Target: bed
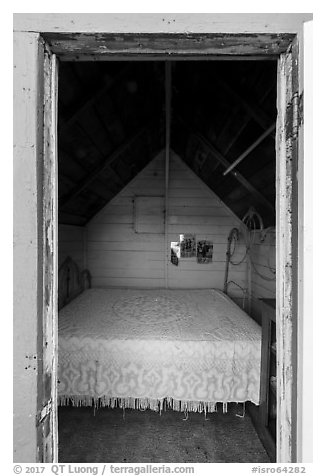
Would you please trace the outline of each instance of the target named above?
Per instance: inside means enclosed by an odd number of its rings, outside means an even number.
[[[59,404],[88,405],[154,410],[159,411],[166,408],[182,411],[216,412],[218,402],[222,403],[225,411],[228,402],[250,402],[259,405],[261,347],[261,327],[225,295],[216,289],[161,289],[85,288],[85,284],[79,285],[83,277],[71,279],[75,267],[71,259],[64,280],[69,291],[70,283],[77,282],[83,292],[61,301],[62,307],[59,314],[58,391]]]

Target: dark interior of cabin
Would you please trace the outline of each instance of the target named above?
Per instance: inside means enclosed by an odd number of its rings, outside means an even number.
[[[58,101],[59,364],[61,355],[66,359],[59,372],[59,462],[186,462],[275,462],[276,417],[275,268],[275,131],[277,112],[277,61],[206,60],[135,61],[60,62]],[[256,387],[260,399],[236,395],[202,399],[184,397],[183,403],[170,403],[177,396],[165,393],[145,400],[139,394],[103,393],[96,379],[97,365],[104,365],[96,358],[83,377],[77,391],[60,390],[74,373],[68,358],[69,339],[60,334],[60,319],[69,319],[82,308],[81,298],[87,292],[99,288],[116,292],[142,290],[192,293],[214,289],[220,291],[235,306],[252,321],[248,328],[261,335],[255,358],[259,355]],[[132,295],[133,312],[114,301],[115,318],[126,312],[135,317],[135,307],[141,310],[140,323],[144,323],[144,315],[155,309],[155,325],[173,321],[169,313],[167,320],[164,294],[157,294],[152,298]],[[189,314],[190,304],[173,294],[179,321]],[[246,391],[252,387],[250,361],[245,384]],[[84,390],[92,379],[96,380],[95,391]],[[190,349],[194,342],[189,338],[184,340]],[[185,252],[185,238],[192,248]],[[122,302],[131,303],[131,293]],[[193,389],[197,384],[195,378],[189,385]],[[213,346],[220,340],[214,335]],[[202,302],[211,299],[205,295]]]
[[[83,226],[145,167],[165,145],[165,90],[166,86],[165,61],[103,62],[64,62],[60,64],[59,107],[59,223]],[[171,63],[171,147],[198,176],[242,220],[248,209],[248,204],[254,207],[263,218],[265,227],[275,225],[275,130],[271,131],[232,172],[224,175],[225,170],[258,139],[276,123],[276,61],[179,61]]]

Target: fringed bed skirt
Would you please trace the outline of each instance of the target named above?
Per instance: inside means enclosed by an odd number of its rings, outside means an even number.
[[[65,406],[70,404],[75,407],[92,406],[96,408],[102,407],[128,409],[132,409],[144,411],[148,409],[158,412],[160,412],[171,409],[180,412],[189,412],[210,413],[217,412],[218,402],[185,401],[181,400],[176,400],[172,398],[155,399],[145,398],[126,398],[108,397],[104,396],[97,398],[98,397],[83,396],[77,395],[79,396],[59,396],[58,401],[59,405]],[[223,413],[227,413],[227,402],[223,402]]]

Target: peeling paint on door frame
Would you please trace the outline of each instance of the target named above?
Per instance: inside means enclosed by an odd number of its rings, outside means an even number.
[[[60,25],[47,33],[40,27],[39,34],[41,39],[48,39],[50,44],[45,49],[49,55],[52,42],[59,58],[74,59],[115,60],[132,58],[157,59],[171,58],[176,59],[217,59],[229,59],[230,55],[237,59],[253,54],[266,58],[270,55],[279,56],[278,83],[277,169],[277,284],[278,390],[277,462],[296,462],[296,336],[297,288],[298,276],[296,263],[298,232],[297,226],[298,206],[296,169],[298,161],[298,141],[289,133],[294,117],[290,118],[286,107],[289,101],[289,91],[295,91],[298,86],[299,57],[298,52],[298,33],[291,31],[278,34],[260,33],[259,28],[253,45],[252,36],[241,32],[241,24],[238,33],[227,34],[219,32],[213,34],[202,32],[200,38],[185,32],[171,33],[162,36],[159,32],[143,36],[144,47],[137,36],[124,33],[110,39],[114,48],[103,48],[104,37],[110,31],[104,31],[100,34],[91,32],[82,35],[66,32],[60,33]],[[57,274],[55,259],[57,247],[56,226],[57,219],[56,200],[56,165],[52,164],[48,171],[47,182],[43,182],[43,190],[48,199],[50,213],[44,220],[44,229],[43,242],[50,247],[53,259],[53,274],[44,270],[47,274],[46,280],[54,280],[54,284],[47,282],[50,290],[49,296],[52,303],[47,312],[45,327],[50,323],[56,327],[56,298],[55,293]],[[55,348],[53,348],[51,363],[47,361],[52,368],[52,383],[56,379]],[[52,94],[50,109],[54,121],[56,113],[56,96]],[[57,450],[54,446],[50,459],[57,462]],[[56,406],[55,383],[52,389],[54,409]],[[43,63],[45,75],[52,62]],[[52,445],[57,446],[57,434],[52,436]],[[52,427],[52,432],[57,432],[55,416]],[[52,75],[52,85],[57,82],[57,77]],[[209,42],[209,48],[205,49],[205,37]],[[123,47],[125,39],[128,39],[128,48]],[[192,44],[189,51],[187,37]],[[52,145],[56,142],[54,136]]]
[[[58,193],[57,152],[57,102],[58,80],[58,68],[56,55],[52,53],[45,42],[43,42],[44,56],[43,69],[44,73],[43,106],[43,229],[43,260],[42,264],[43,272],[43,348],[42,374],[39,380],[38,390],[41,394],[38,399],[37,435],[38,439],[38,457],[40,462],[56,462],[58,457],[57,386],[57,355],[58,297],[58,265],[57,250],[58,236],[57,225],[58,221],[57,212]]]

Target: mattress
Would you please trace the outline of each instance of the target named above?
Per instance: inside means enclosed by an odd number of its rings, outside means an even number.
[[[177,410],[202,411],[215,411],[217,403],[250,401],[259,405],[261,346],[261,327],[219,290],[207,289],[203,290],[133,289],[96,289],[88,289],[59,312],[58,392],[59,404],[118,406],[122,407],[161,410],[165,405]]]

